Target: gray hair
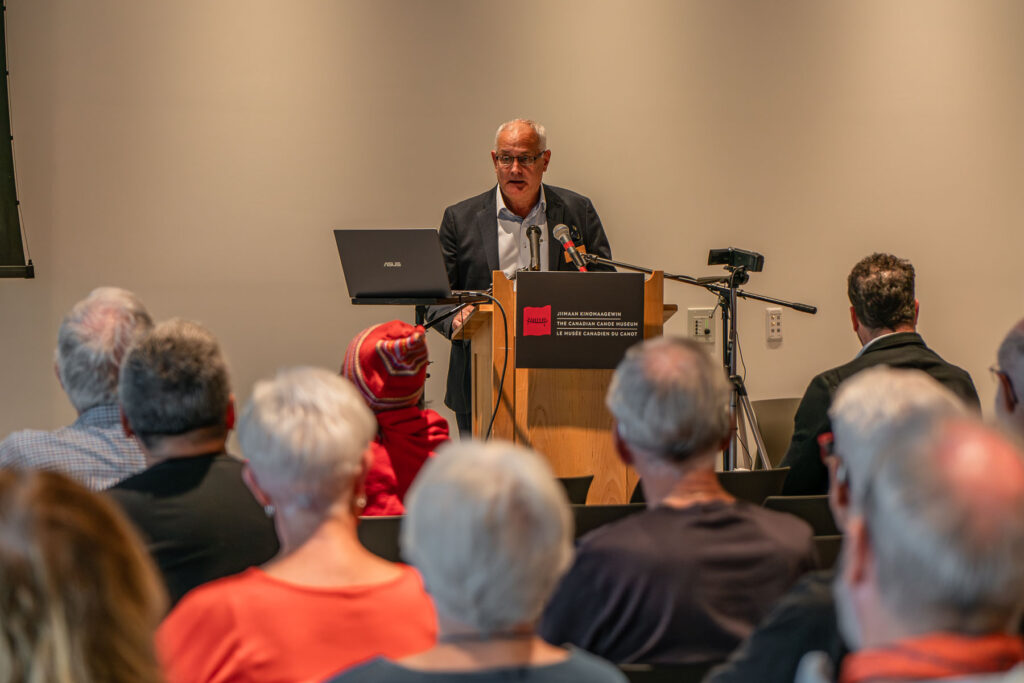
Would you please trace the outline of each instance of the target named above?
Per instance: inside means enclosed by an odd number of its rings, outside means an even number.
[[[86,298],[76,304],[63,319],[59,330],[55,358],[58,374],[71,403],[80,414],[97,405],[116,404],[119,370],[128,348],[142,335],[152,328],[152,319],[142,303],[132,292],[114,287],[102,287],[93,290]]]
[[[998,350],[997,360],[1001,370],[1007,374],[1020,400],[1024,400],[1024,319],[1022,319],[1007,333]]]
[[[197,429],[223,425],[231,391],[226,362],[214,336],[200,324],[173,318],[157,325],[131,348],[122,365],[119,384],[119,396],[122,409],[132,429],[145,445],[150,446],[161,437],[186,433]]]
[[[828,412],[832,427],[836,452],[848,472],[849,482],[855,504],[864,488],[876,454],[882,451],[893,430],[911,420],[922,417],[965,416],[968,412],[962,401],[948,389],[922,371],[878,366],[860,372],[842,383]]]
[[[529,623],[535,623],[555,586],[572,561],[572,519],[564,490],[559,486],[546,462],[534,452],[508,443],[463,442],[446,446],[424,466],[407,497],[407,516],[401,531],[403,551],[421,573],[439,612],[488,634]]]
[[[921,416],[901,426],[879,456],[862,504],[873,553],[879,590],[883,599],[902,620],[917,629],[980,633],[1004,630],[1016,615],[1024,597],[1024,485],[1024,456],[1007,439],[972,418],[938,419],[933,416]],[[1012,483],[995,497],[974,490],[973,473],[966,473],[965,460],[974,461],[970,469],[1000,469]]]
[[[606,399],[606,405],[616,420],[619,435],[631,447],[670,462],[681,462],[693,456],[702,454],[719,445],[730,433],[729,397],[730,388],[723,369],[695,342],[683,338],[660,337],[632,346],[615,371]]]
[[[545,127],[539,123],[528,119],[516,118],[501,124],[498,128],[495,134],[494,151],[498,151],[498,139],[503,132],[514,125],[519,124],[524,124],[530,127],[534,132],[538,139],[539,150],[543,151],[547,149],[547,140]]]
[[[377,431],[377,421],[361,394],[351,382],[335,373],[321,368],[301,367],[279,371],[273,379],[258,382],[239,422],[238,436],[241,448],[260,484],[277,506],[292,506],[321,513],[346,493],[361,466],[363,455]]]

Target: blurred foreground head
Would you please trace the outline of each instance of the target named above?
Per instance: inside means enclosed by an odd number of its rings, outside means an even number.
[[[407,557],[419,570],[441,616],[484,634],[493,634],[533,625],[572,558],[572,519],[566,496],[544,459],[532,451],[507,443],[471,441],[448,445],[423,467],[407,498],[407,516],[402,527],[402,546]]]
[[[855,649],[884,645],[895,633],[903,637],[941,631],[973,635],[1006,632],[1015,627],[1024,598],[1024,455],[1016,444],[996,430],[970,419],[927,416],[909,421],[876,445],[874,465],[860,497],[862,513],[848,522],[836,585],[837,608],[844,637]]]
[[[7,682],[88,683],[155,683],[161,679],[153,648],[153,635],[166,606],[166,596],[151,561],[134,532],[113,504],[60,474],[44,472],[0,471],[0,610],[0,681]]]

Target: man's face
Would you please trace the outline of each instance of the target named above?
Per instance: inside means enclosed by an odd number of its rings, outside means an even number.
[[[550,157],[550,151],[539,149],[539,141],[536,134],[528,124],[516,123],[505,129],[498,138],[496,150],[491,153],[499,186],[508,208],[515,213],[524,215],[537,201],[543,174],[547,169]],[[503,155],[518,157],[526,155],[531,156],[544,153],[530,165],[525,165],[515,160],[508,166],[501,164],[498,159]]]

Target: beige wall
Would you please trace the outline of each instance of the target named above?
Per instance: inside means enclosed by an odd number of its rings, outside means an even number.
[[[849,358],[858,348],[849,326],[843,279],[854,261],[875,249],[910,257],[918,268],[922,331],[934,349],[970,370],[987,407],[994,387],[986,373],[1001,335],[1024,311],[1019,263],[1024,249],[1024,3],[977,0],[753,1],[430,1],[185,0],[173,3],[58,0],[10,0],[7,25],[20,194],[38,276],[35,281],[0,281],[0,435],[19,427],[54,427],[73,416],[50,371],[56,326],[66,309],[95,285],[116,284],[135,290],[158,316],[201,319],[220,337],[230,358],[239,397],[279,365],[338,365],[349,337],[373,321],[412,312],[350,307],[330,230],[339,227],[434,227],[446,205],[487,188],[494,181],[487,154],[496,123],[518,114],[545,122],[553,154],[547,181],[589,194],[600,212],[617,257],[695,276],[716,272],[704,265],[708,248],[734,245],[763,252],[767,269],[750,280],[749,290],[819,305],[817,317],[785,312],[785,341],[773,349],[764,340],[764,305],[743,302],[739,321],[752,398],[798,395],[815,372]],[[430,397],[441,404],[447,343],[434,334]],[[701,289],[669,285],[667,299],[682,307],[714,304]],[[667,328],[681,333],[685,315]]]

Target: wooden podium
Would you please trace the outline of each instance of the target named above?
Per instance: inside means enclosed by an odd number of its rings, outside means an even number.
[[[508,318],[508,347],[505,343],[502,317],[492,304],[482,304],[466,322],[462,334],[471,341],[474,436],[485,434],[493,410],[505,355],[509,354],[507,368],[491,436],[531,447],[547,458],[557,476],[595,475],[588,498],[590,504],[626,503],[636,481],[636,474],[619,460],[611,434],[612,419],[603,402],[614,371],[586,369],[531,369],[517,367],[515,360],[516,306],[514,283],[499,270],[493,273],[493,297],[502,304]],[[677,306],[663,306],[663,273],[655,270],[644,283],[643,338],[650,338],[662,334],[664,322],[676,312]]]

